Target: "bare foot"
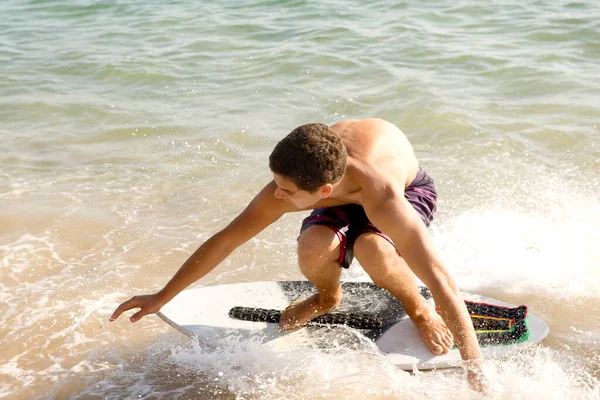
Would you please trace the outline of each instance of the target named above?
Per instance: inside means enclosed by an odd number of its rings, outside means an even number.
[[[290,331],[298,328],[305,323],[315,318],[325,314],[334,308],[338,304],[334,304],[330,306],[319,304],[319,293],[302,300],[297,300],[291,304],[282,312],[279,325],[283,330]]]
[[[453,347],[453,335],[440,316],[431,305],[427,305],[424,312],[417,316],[411,319],[419,331],[422,339],[424,343],[432,353],[438,355],[447,353]]]

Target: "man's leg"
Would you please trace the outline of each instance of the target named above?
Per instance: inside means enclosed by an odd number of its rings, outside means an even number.
[[[435,354],[447,353],[452,347],[453,343],[452,334],[432,305],[428,304],[421,295],[417,283],[417,278],[404,260],[397,252],[394,246],[384,238],[372,232],[368,232],[359,236],[354,245],[354,255],[376,285],[387,290],[401,302],[410,318],[418,329],[425,344]]]
[[[298,259],[300,268],[305,277],[314,284],[319,293],[306,299],[293,303],[285,309],[281,316],[280,327],[286,330],[292,330],[311,320],[328,312],[341,302],[342,294],[340,279],[341,275],[341,267],[338,261],[340,254],[340,241],[335,233],[328,227],[321,225],[313,225],[303,231],[298,240]]]

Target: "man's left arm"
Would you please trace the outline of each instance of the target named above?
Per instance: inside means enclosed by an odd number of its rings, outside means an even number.
[[[442,317],[451,331],[458,347],[463,360],[474,360],[483,359],[471,320],[459,289],[446,268],[433,244],[428,231],[418,214],[404,196],[404,189],[390,184],[383,187],[377,188],[363,188],[362,204],[371,222],[379,229],[391,238],[401,255],[415,274],[430,290]]]

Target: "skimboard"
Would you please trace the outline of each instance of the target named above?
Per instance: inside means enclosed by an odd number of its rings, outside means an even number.
[[[309,281],[273,281],[230,284],[196,288],[183,291],[163,307],[157,314],[164,321],[189,337],[197,337],[204,342],[210,341],[233,340],[241,341],[252,340],[266,345],[291,346],[327,347],[334,344],[351,346],[361,341],[371,343],[392,363],[405,370],[447,368],[461,365],[461,356],[456,348],[443,355],[433,355],[421,341],[418,331],[406,314],[401,303],[388,292],[369,282],[342,282],[343,301],[335,310],[292,332],[282,332],[277,324],[281,312],[292,302],[317,293],[314,287]],[[544,340],[550,329],[542,320],[530,313],[525,305],[515,306],[492,298],[470,293],[462,293],[472,319],[485,358],[498,358]],[[433,304],[428,288],[421,287],[421,294]]]

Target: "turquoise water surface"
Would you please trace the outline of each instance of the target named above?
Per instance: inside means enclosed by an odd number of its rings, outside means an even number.
[[[461,289],[525,305],[549,324],[552,332],[542,345],[520,355],[493,362],[500,388],[493,396],[504,399],[594,399],[600,397],[600,285],[598,277],[600,230],[600,3],[593,1],[399,1],[194,1],[4,0],[0,5],[0,137],[0,398],[363,399],[475,398],[457,370],[410,374],[395,369],[376,353],[343,349],[334,354],[308,350],[290,355],[273,354],[251,344],[204,346],[192,343],[152,316],[132,326],[125,319],[105,324],[114,307],[131,296],[160,289],[197,246],[228,223],[270,179],[267,157],[275,143],[296,126],[309,122],[333,123],[344,118],[380,117],[397,124],[409,137],[424,168],[434,177],[440,193],[439,213],[430,229]],[[295,242],[302,214],[286,216],[240,249],[197,285],[302,278],[295,260]],[[357,263],[345,274],[345,279],[367,279]]]

